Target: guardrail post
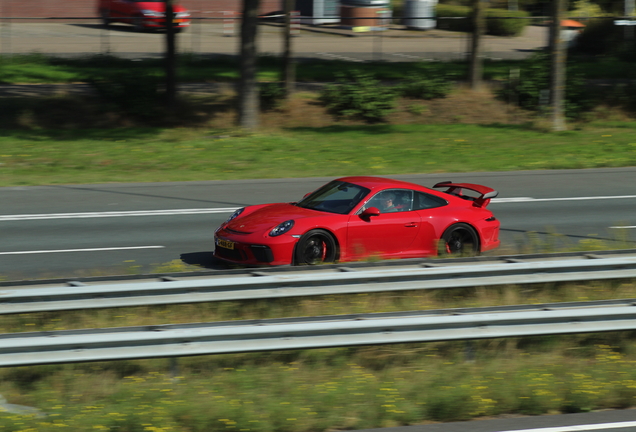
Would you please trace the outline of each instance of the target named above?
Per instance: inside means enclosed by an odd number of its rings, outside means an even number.
[[[169,364],[170,371],[170,375],[172,379],[176,379],[179,375],[179,370],[178,357],[171,357],[170,360],[170,366]]]
[[[466,340],[465,343],[465,349],[464,347],[465,355],[465,361],[469,363],[470,363],[474,362],[475,358],[475,354],[474,343],[472,340]]]

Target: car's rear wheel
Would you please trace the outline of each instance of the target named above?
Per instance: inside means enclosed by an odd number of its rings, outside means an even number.
[[[295,253],[295,264],[300,265],[314,265],[327,262],[334,262],[336,258],[336,243],[332,235],[323,230],[312,230],[303,235],[296,246]]]
[[[439,256],[474,256],[479,254],[480,247],[479,242],[479,238],[475,230],[470,225],[462,223],[458,223],[448,228],[442,236],[439,247]]]

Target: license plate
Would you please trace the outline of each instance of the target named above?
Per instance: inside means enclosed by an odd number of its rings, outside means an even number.
[[[216,245],[227,249],[234,249],[234,247],[235,243],[233,242],[221,239],[217,239],[216,241]]]

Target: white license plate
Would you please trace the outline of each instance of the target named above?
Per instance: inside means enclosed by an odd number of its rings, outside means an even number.
[[[217,239],[216,241],[216,245],[227,249],[234,249],[235,243],[231,241],[221,239]]]

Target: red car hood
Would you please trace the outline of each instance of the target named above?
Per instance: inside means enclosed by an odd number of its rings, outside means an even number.
[[[140,2],[136,3],[136,7],[140,10],[150,10],[160,12],[165,12],[165,2]],[[180,5],[173,5],[173,11],[177,13],[178,12],[184,12],[188,10]]]
[[[250,233],[262,231],[268,231],[277,225],[288,220],[296,220],[302,218],[313,217],[330,214],[313,210],[303,208],[287,203],[281,203],[279,204],[273,204],[259,209],[243,217],[231,221],[225,228],[239,232]]]

